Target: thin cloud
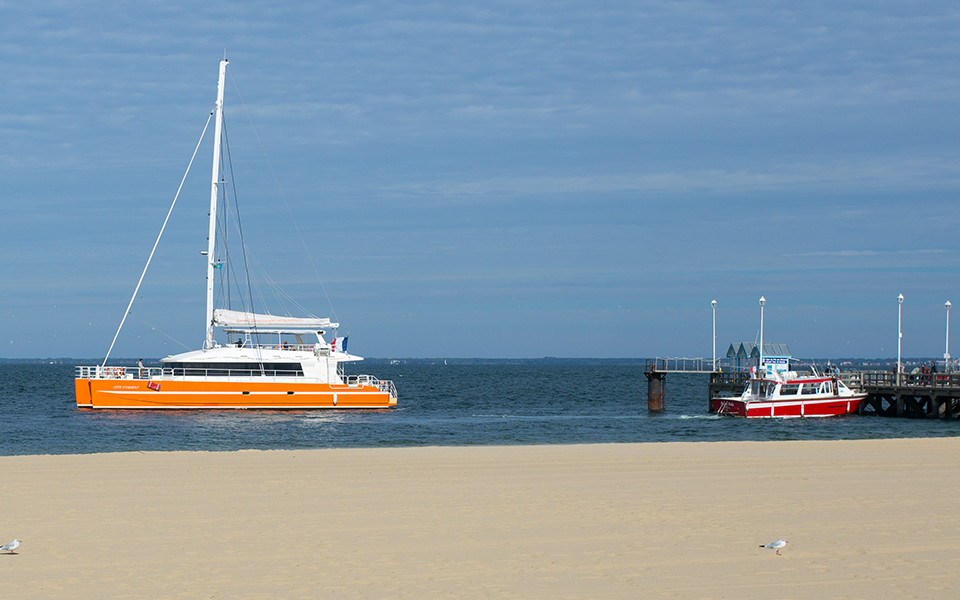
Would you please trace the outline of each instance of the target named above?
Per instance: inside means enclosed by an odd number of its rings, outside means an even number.
[[[405,193],[448,196],[483,196],[493,194],[546,194],[636,192],[687,192],[699,190],[718,192],[772,191],[797,188],[818,189],[898,190],[944,189],[960,184],[960,163],[936,159],[907,161],[898,160],[882,161],[872,160],[857,164],[823,164],[807,163],[779,166],[766,171],[712,169],[632,174],[602,174],[574,177],[565,176],[501,177],[471,181],[441,180],[414,182],[386,187],[385,190]]]
[[[792,257],[839,257],[843,258],[852,257],[870,257],[899,256],[897,257],[910,256],[944,254],[950,251],[943,249],[924,249],[908,250],[904,249],[902,250],[847,250],[825,251],[790,254],[785,255],[789,258]]]

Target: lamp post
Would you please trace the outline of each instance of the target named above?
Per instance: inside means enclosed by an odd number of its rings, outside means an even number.
[[[763,369],[763,323],[764,319],[763,315],[764,313],[765,297],[761,296],[759,300],[761,311],[760,333],[759,356],[758,370]]]
[[[944,359],[945,359],[945,370],[950,373],[951,367],[949,349],[949,313],[951,306],[950,300],[945,302],[946,316],[946,335]]]
[[[897,385],[900,385],[901,375],[902,370],[901,359],[902,326],[902,305],[904,298],[902,293],[897,296],[898,304],[898,346],[897,369]]]
[[[717,302],[715,299],[711,301],[711,306],[713,310],[713,356],[712,371],[716,371],[717,367],[716,348],[716,310]]]

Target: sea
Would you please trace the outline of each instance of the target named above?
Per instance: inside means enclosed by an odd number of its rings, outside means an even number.
[[[367,447],[459,446],[790,440],[822,440],[960,436],[960,422],[953,420],[918,420],[856,415],[821,419],[740,419],[710,415],[707,409],[707,375],[667,374],[665,412],[652,413],[647,410],[647,382],[640,365],[565,365],[439,364],[366,364],[363,372],[395,382],[400,400],[396,409],[367,411],[328,410],[324,411],[96,411],[76,409],[73,364],[0,364],[0,455],[72,454],[141,451],[217,451]]]

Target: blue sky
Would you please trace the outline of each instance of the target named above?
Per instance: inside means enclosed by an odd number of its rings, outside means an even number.
[[[718,348],[757,337],[760,295],[766,296],[765,340],[788,343],[797,356],[896,357],[897,294],[904,293],[904,356],[939,356],[944,351],[945,300],[960,303],[957,200],[960,183],[960,7],[950,2],[525,2],[428,2],[83,2],[0,3],[0,357],[98,357],[105,353],[215,98],[217,62],[228,52],[227,122],[247,242],[270,276],[314,314],[338,318],[356,353],[373,357],[708,356],[711,352],[711,299],[717,299]],[[155,357],[199,346],[203,336],[204,250],[211,149],[207,139],[114,355]],[[322,290],[287,210],[288,204],[322,280]]]

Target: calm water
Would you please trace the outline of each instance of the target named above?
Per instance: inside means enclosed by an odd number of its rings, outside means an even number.
[[[639,366],[583,366],[367,365],[364,371],[397,383],[400,407],[389,411],[243,411],[195,412],[77,411],[73,391],[74,368],[69,365],[0,365],[0,455],[86,453],[142,450],[213,450],[420,446],[750,440],[841,439],[952,436],[960,435],[960,422],[850,416],[826,419],[752,420],[714,417],[706,413],[706,376],[667,375],[667,412],[651,415],[646,409],[646,380]]]

